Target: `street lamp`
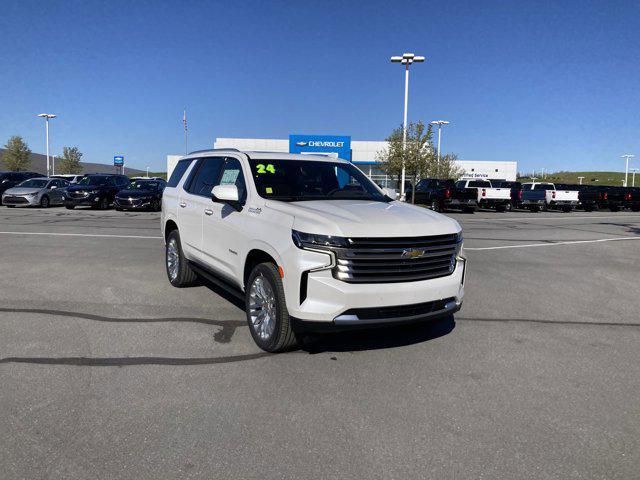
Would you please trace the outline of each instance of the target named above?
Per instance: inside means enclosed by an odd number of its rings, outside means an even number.
[[[37,115],[38,117],[45,118],[46,145],[47,168],[47,178],[50,174],[49,167],[50,169],[49,150],[49,119],[57,118],[57,115],[51,114],[42,113]]]
[[[403,129],[403,151],[406,150],[407,124],[408,100],[409,66],[415,62],[425,62],[425,56],[417,56],[412,53],[405,53],[401,56],[392,56],[390,60],[393,63],[400,63],[405,65],[405,85],[404,106]],[[402,171],[401,176],[400,197],[404,197],[405,169],[404,157],[403,159]]]
[[[640,171],[638,168],[631,168],[632,176],[632,187],[635,187],[635,176],[636,172]]]
[[[581,184],[582,186],[583,179],[586,177],[582,176],[579,176],[578,178],[580,186]]]
[[[629,163],[629,159],[632,158],[634,158],[634,155],[630,154],[624,154],[626,155],[621,155],[621,158],[625,158],[626,160],[625,178],[624,183],[625,188],[628,184],[627,180],[628,180]]]
[[[430,122],[433,125],[437,125],[438,127],[438,137],[437,158],[437,166],[439,167],[440,162],[441,150],[441,131],[442,125],[447,125],[451,122],[443,120],[442,120],[438,120]]]

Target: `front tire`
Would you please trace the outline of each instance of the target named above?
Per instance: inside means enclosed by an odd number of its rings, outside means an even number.
[[[99,205],[99,209],[102,210],[107,210],[109,207],[109,201],[107,197],[104,197],[100,200]]]
[[[173,230],[168,235],[165,248],[165,262],[168,279],[173,286],[179,288],[187,287],[193,285],[197,277],[196,273],[192,270],[182,250],[181,245],[180,236],[178,230]]]
[[[50,204],[50,201],[48,196],[43,196],[40,201],[40,207],[43,208],[49,208]]]
[[[268,352],[275,353],[286,351],[297,345],[297,341],[286,306],[284,291],[278,268],[272,263],[261,263],[254,268],[249,276],[246,289],[246,310],[247,320],[251,334],[256,344],[262,349]]]
[[[65,206],[66,209],[73,210],[75,207],[75,205],[71,205],[67,204]]]

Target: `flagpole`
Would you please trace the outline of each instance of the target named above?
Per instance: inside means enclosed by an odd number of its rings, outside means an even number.
[[[183,116],[183,120],[185,139],[185,155],[189,154],[188,153],[188,141],[187,130],[187,126],[186,107],[184,110]]]

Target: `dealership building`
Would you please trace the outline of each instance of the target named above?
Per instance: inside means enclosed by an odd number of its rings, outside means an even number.
[[[390,180],[377,161],[377,153],[384,150],[387,146],[387,141],[365,141],[351,140],[351,136],[307,135],[290,135],[288,139],[227,138],[217,138],[214,143],[214,148],[234,148],[246,151],[262,151],[290,153],[334,155],[349,160],[377,183],[386,185]],[[517,161],[458,160],[457,163],[464,172],[464,177],[473,178],[496,179],[515,181],[517,172]],[[169,176],[179,156],[167,156],[167,171]]]

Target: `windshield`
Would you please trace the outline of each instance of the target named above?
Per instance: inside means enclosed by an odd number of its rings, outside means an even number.
[[[24,181],[19,184],[18,187],[23,188],[43,188],[47,186],[48,180],[44,179],[30,179],[25,181]]]
[[[131,182],[128,188],[134,190],[154,190],[158,189],[158,182],[150,181],[135,181]]]
[[[77,185],[84,185],[95,186],[106,185],[107,181],[107,177],[101,176],[90,176],[82,178],[78,183],[77,181]]]
[[[255,184],[260,196],[264,198],[285,201],[325,200],[369,200],[385,202],[390,201],[360,170],[351,164],[326,161],[289,160],[250,160],[251,169]]]

